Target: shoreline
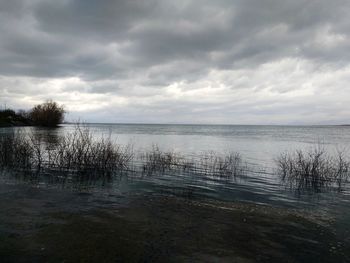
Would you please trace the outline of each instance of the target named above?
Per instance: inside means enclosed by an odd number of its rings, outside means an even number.
[[[6,122],[2,123],[0,121],[0,128],[18,127],[22,127],[35,126],[31,124],[27,124],[23,122],[8,122],[4,123]]]

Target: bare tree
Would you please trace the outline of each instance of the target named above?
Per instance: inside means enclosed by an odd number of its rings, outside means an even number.
[[[63,122],[64,118],[65,111],[63,106],[59,105],[55,102],[51,100],[49,100],[44,103],[34,106],[32,110],[30,112],[30,118],[34,125],[44,126],[49,127],[54,127]]]

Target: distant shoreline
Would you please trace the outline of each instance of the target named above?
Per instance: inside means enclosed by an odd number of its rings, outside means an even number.
[[[170,126],[253,126],[260,127],[258,126],[293,127],[350,127],[350,124],[209,124],[191,123],[193,124],[187,123],[124,123],[92,122],[71,122],[67,121],[60,124],[67,125],[76,125],[77,123],[89,125],[144,125],[155,126],[159,125]],[[9,117],[10,116],[1,116],[4,118],[0,118],[0,128],[13,127],[19,127],[36,126],[29,119],[15,113]]]
[[[1,122],[0,124],[0,128],[18,127],[26,127],[33,126],[33,125],[20,122],[21,123],[15,122]]]
[[[31,126],[33,125],[31,121],[27,118],[18,114],[11,110],[0,111],[0,127],[16,127],[27,126]]]
[[[209,124],[191,123],[193,124],[187,123],[125,123],[119,122],[121,123],[116,123],[100,122],[102,123],[94,122],[77,122],[81,124],[94,125],[159,125],[178,126],[176,125],[183,126],[270,126],[291,127],[317,127],[338,126],[350,126],[350,124]],[[73,125],[78,124],[75,122],[64,122],[63,125]]]

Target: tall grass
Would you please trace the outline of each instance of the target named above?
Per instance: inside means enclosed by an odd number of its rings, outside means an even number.
[[[223,177],[235,177],[243,174],[244,168],[240,155],[236,153],[232,153],[226,156],[220,156],[213,153],[201,155],[198,159],[190,159],[172,151],[162,151],[155,144],[151,150],[143,153],[140,156],[141,165],[131,168],[131,164],[135,163],[135,156],[130,147],[123,147],[113,142],[110,137],[97,139],[94,138],[89,129],[79,126],[72,132],[60,137],[51,143],[44,141],[42,137],[29,134],[13,133],[0,136],[0,167],[21,170],[25,169],[39,171],[57,171],[90,175],[112,176],[117,171],[137,171],[140,167],[143,174],[151,175],[163,173],[169,171],[188,172],[203,175],[207,175]]]
[[[132,158],[132,154],[128,147],[122,147],[112,142],[110,138],[102,138],[95,140],[89,130],[83,127],[77,126],[74,132],[68,134],[62,137],[55,143],[43,143],[41,136],[25,135],[18,133],[7,134],[0,137],[0,166],[4,168],[40,170],[57,170],[82,174],[87,173],[95,175],[110,176],[116,171],[126,169]]]
[[[319,147],[309,151],[298,150],[293,153],[285,153],[280,155],[276,160],[278,169],[278,173],[281,177],[282,181],[299,190],[306,189],[311,189],[316,191],[320,191],[326,187],[330,187],[335,184],[341,189],[343,184],[347,182],[350,177],[350,162],[345,157],[344,152],[338,152],[337,156],[332,156],[326,153],[327,152],[323,149]]]
[[[158,146],[154,145],[151,151],[142,154],[141,156],[143,172],[149,175],[167,171],[176,170],[179,172],[188,172],[200,175],[222,177],[235,177],[244,175],[247,167],[243,164],[242,159],[239,153],[235,153],[233,152],[223,156],[217,154],[213,152],[205,153],[194,159],[187,158],[179,154],[172,151],[161,151]]]
[[[102,138],[98,140],[94,140],[92,135],[89,129],[78,127],[74,132],[62,138],[53,149],[48,151],[49,157],[49,163],[51,167],[55,167],[72,171],[87,172],[97,172],[104,175],[110,175],[117,170],[127,169],[128,163],[132,158],[132,154],[128,148],[124,148],[117,144],[113,143],[110,137],[106,138]]]
[[[240,153],[232,152],[227,155],[223,156],[218,155],[213,152],[209,152],[200,157],[199,164],[198,168],[199,172],[208,175],[212,175],[222,177],[235,177],[244,175],[247,167],[243,164],[242,159]]]
[[[163,174],[172,171],[178,174],[185,173],[223,178],[232,178],[241,177],[247,174],[248,168],[239,153],[234,152],[224,155],[219,155],[213,152],[205,153],[190,158],[172,151],[162,151],[159,147],[154,145],[152,149],[136,156],[130,146],[121,146],[108,137],[95,138],[88,128],[77,125],[74,131],[49,142],[45,140],[40,136],[18,132],[0,134],[0,168],[13,170],[42,172],[63,175],[81,175],[83,179],[106,177],[110,178],[120,172],[126,171],[149,176]],[[297,189],[312,189],[318,191],[336,184],[340,190],[350,178],[350,163],[343,153],[339,152],[336,156],[327,154],[325,150],[319,147],[309,151],[300,151],[282,154],[276,159],[277,170],[283,182]]]
[[[142,168],[143,172],[147,174],[147,175],[151,175],[155,173],[159,173],[171,170],[182,166],[183,157],[182,157],[178,154],[172,151],[165,152],[161,151],[157,145],[153,145],[152,150],[149,151],[141,154]]]
[[[0,136],[0,167],[4,168],[5,167],[13,167],[11,168],[17,167],[22,168],[31,169],[34,164],[35,156],[36,153],[33,148],[30,141],[25,138],[26,137],[19,133],[11,133],[9,134],[4,134]]]

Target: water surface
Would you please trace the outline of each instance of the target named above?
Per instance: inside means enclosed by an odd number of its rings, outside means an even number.
[[[110,136],[122,145],[132,144],[135,152],[147,151],[156,143],[163,151],[172,150],[191,157],[211,151],[221,154],[238,151],[252,168],[244,178],[220,178],[200,176],[179,171],[170,171],[151,176],[124,173],[112,179],[88,181],[62,180],[59,176],[41,175],[37,177],[22,175],[15,175],[10,171],[3,171],[1,175],[0,199],[1,204],[0,221],[0,256],[8,262],[29,261],[35,262],[42,261],[62,262],[93,261],[167,262],[171,261],[244,262],[349,262],[350,198],[349,184],[339,191],[329,189],[319,192],[308,191],[298,192],[285,186],[273,172],[275,165],[274,159],[282,152],[321,146],[331,153],[341,150],[348,151],[350,144],[350,126],[236,126],[184,125],[88,124],[95,137]],[[53,141],[59,137],[74,130],[74,125],[66,125],[57,129],[46,129],[29,127],[0,129],[1,134],[17,129],[25,133],[33,133],[48,141]]]

